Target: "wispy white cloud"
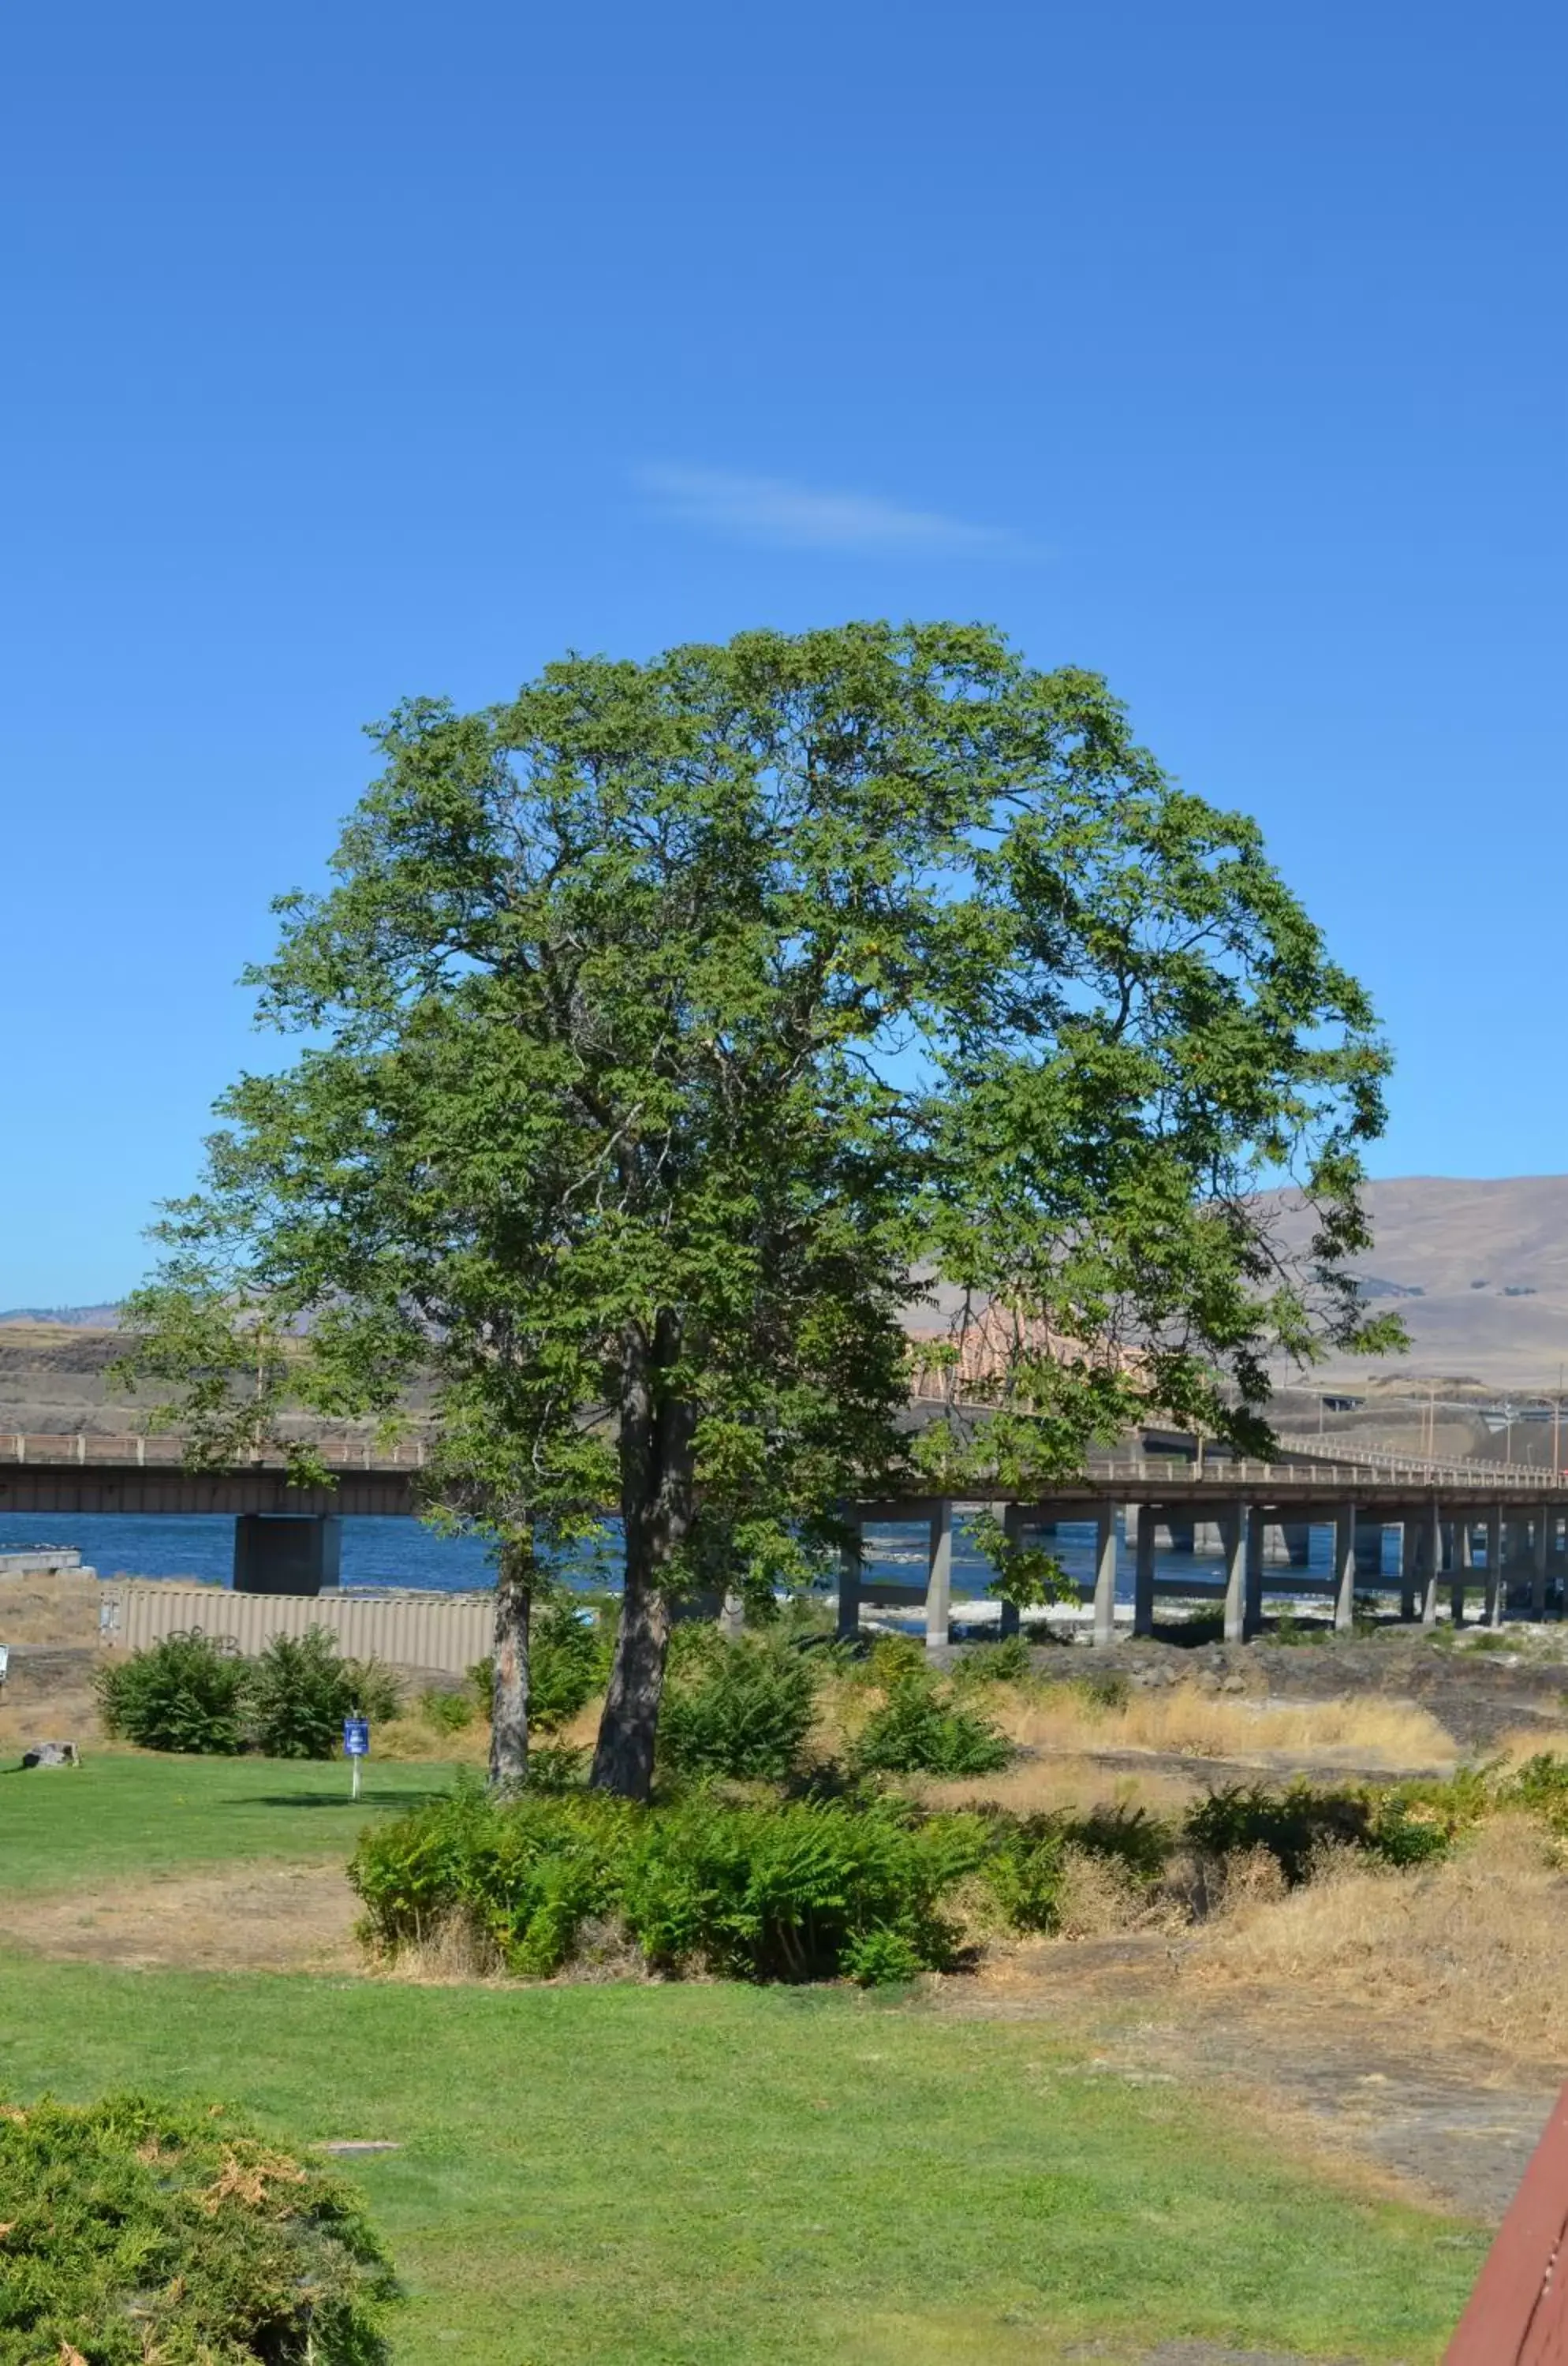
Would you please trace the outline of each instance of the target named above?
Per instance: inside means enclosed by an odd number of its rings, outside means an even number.
[[[975,524],[940,513],[908,507],[870,495],[815,489],[780,479],[678,466],[654,466],[637,470],[636,481],[658,514],[698,530],[773,546],[840,552],[1022,553],[1028,546],[1010,529]]]

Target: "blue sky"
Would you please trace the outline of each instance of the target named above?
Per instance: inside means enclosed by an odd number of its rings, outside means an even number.
[[[1258,815],[1277,859],[1376,997],[1400,1058],[1381,1172],[1523,1173],[1568,1166],[1562,1104],[1564,327],[1562,121],[1568,19],[1540,5],[1051,5],[579,6],[573,8],[281,0],[265,9],[31,2],[8,18],[0,83],[5,491],[0,581],[0,850],[7,977],[0,1306],[113,1296],[138,1277],[152,1202],[191,1184],[210,1098],[259,1047],[235,974],[270,941],[269,895],[314,881],[369,768],[358,727],[415,691],[486,702],[568,647],[643,655],[682,638],[881,614],[993,618],[1037,661],[1102,669],[1166,764],[1196,790]]]

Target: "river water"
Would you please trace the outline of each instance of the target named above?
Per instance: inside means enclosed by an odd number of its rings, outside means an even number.
[[[200,1515],[0,1515],[0,1553],[45,1545],[74,1547],[101,1577],[186,1578],[228,1586],[231,1579],[234,1524],[231,1518]],[[343,1521],[341,1583],[355,1589],[412,1588],[463,1593],[491,1583],[490,1548],[481,1538],[440,1536],[413,1518],[346,1516]],[[866,1577],[873,1582],[924,1583],[925,1543],[922,1527],[889,1524],[868,1531]],[[573,1583],[613,1590],[618,1583],[619,1524],[611,1522],[600,1552],[580,1551],[564,1572]],[[1058,1526],[1053,1548],[1069,1575],[1086,1583],[1092,1578],[1095,1532],[1091,1523],[1063,1523]],[[954,1534],[953,1595],[958,1602],[986,1594],[990,1575],[959,1520]],[[1156,1553],[1156,1576],[1220,1580],[1223,1571],[1216,1556]],[[1331,1563],[1331,1531],[1324,1527],[1312,1530],[1312,1571],[1325,1572]],[[1118,1596],[1130,1601],[1134,1569],[1124,1540],[1119,1552]]]

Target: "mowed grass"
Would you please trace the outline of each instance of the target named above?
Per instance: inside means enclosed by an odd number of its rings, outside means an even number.
[[[404,2149],[353,2164],[412,2293],[395,2340],[402,2365],[499,2366],[826,2366],[829,2360],[1050,2360],[1074,2338],[1126,2339],[1126,2355],[1179,2335],[1342,2358],[1431,2360],[1458,2315],[1482,2247],[1450,2222],[1314,2180],[1186,2095],[1092,2074],[1038,2026],[978,2022],[838,1991],[750,1991],[731,1985],[491,1989],[115,1972],[11,1961],[0,1968],[0,2090],[84,2097],[130,2082],[242,2103],[294,2146],[332,2138],[391,2138]]]
[[[189,1866],[268,1858],[304,1863],[347,1857],[365,1822],[403,1809],[447,1785],[450,1770],[433,1766],[367,1763],[360,1803],[352,1803],[347,1763],[107,1753],[90,1756],[79,1770],[0,1770],[0,1936],[6,1895],[127,1880]]]
[[[130,2084],[231,2102],[296,2147],[333,2138],[390,2138],[400,2150],[347,2163],[390,2241],[411,2295],[395,2329],[398,2366],[1041,2366],[1089,2341],[1107,2362],[1182,2338],[1326,2359],[1435,2360],[1459,2314],[1485,2243],[1480,2231],[1292,2163],[1278,2142],[1198,2094],[1096,2072],[1066,2028],[963,2019],[915,1999],[708,1984],[536,1988],[427,1987],[360,1977],[139,1972],[0,1955],[0,2094],[85,2097]],[[227,1858],[344,1853],[358,1825],[430,1786],[429,1768],[373,1769],[367,1800],[351,1808],[343,1767],[107,1757],[72,1774],[0,1779],[0,1944],[6,1885],[55,1887]]]

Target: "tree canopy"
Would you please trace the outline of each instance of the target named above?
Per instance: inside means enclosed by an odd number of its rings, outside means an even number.
[[[511,1733],[525,1666],[532,1538],[575,1535],[618,1504],[626,1533],[624,1610],[594,1779],[647,1792],[671,1602],[694,1586],[773,1588],[807,1570],[842,1496],[888,1490],[920,1464],[953,1481],[1058,1475],[1142,1411],[1258,1441],[1271,1354],[1374,1343],[1347,1264],[1365,1242],[1359,1151],[1381,1128],[1385,1057],[1370,1005],[1269,862],[1254,823],[1213,809],[1165,777],[1098,675],[1032,670],[988,627],[867,624],[677,648],[646,665],[570,656],[487,712],[412,701],[375,732],[385,767],[345,827],[324,895],[283,898],[278,952],[254,975],[263,1019],[301,1039],[291,1066],[243,1077],[222,1100],[204,1190],[167,1212],[163,1272],[134,1302],[145,1368],[173,1381],[201,1452],[221,1458],[295,1404],[321,1413],[391,1411],[412,1371],[437,1376],[440,1499],[502,1538]],[[914,1437],[904,1414],[921,1301],[936,1281],[1005,1321],[989,1411],[953,1408]],[[1308,1247],[1286,1253],[1268,1191],[1285,1183],[1314,1211]],[[522,1771],[515,1736],[496,1771]]]

